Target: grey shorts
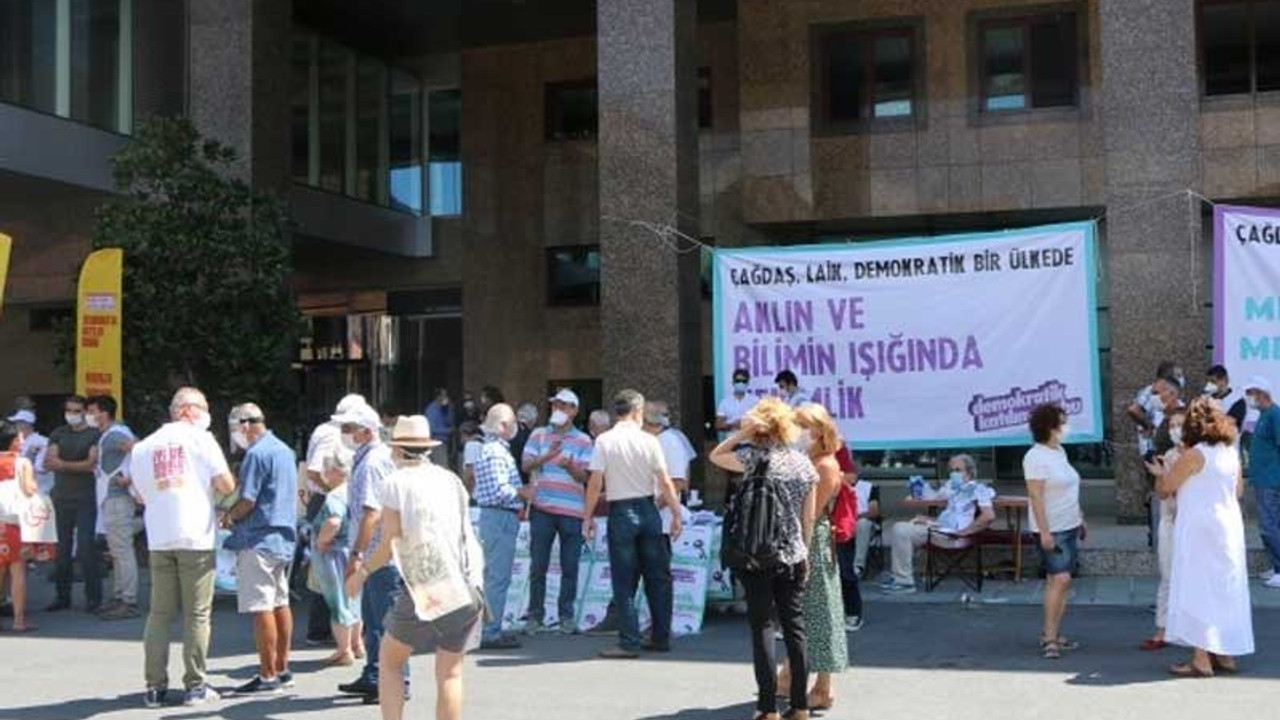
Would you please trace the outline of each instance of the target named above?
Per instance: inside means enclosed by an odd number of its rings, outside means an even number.
[[[384,628],[386,633],[398,641],[411,647],[415,653],[424,653],[439,649],[454,653],[461,653],[465,650],[468,639],[480,619],[479,609],[470,620],[464,618],[448,627],[436,622],[423,621],[417,617],[412,600],[407,593],[400,592],[396,597],[394,605],[388,612],[384,620]]]
[[[1070,574],[1076,571],[1078,559],[1078,549],[1079,527],[1067,531],[1052,533],[1055,543],[1055,549],[1051,552],[1046,552],[1041,548],[1042,563],[1047,575],[1053,575]]]
[[[288,569],[290,561],[252,550],[244,550],[237,553],[236,574],[238,611],[242,614],[269,612],[289,605]]]

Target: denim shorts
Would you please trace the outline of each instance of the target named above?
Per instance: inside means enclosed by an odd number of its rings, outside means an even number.
[[[1052,533],[1056,548],[1048,553],[1041,547],[1042,565],[1047,575],[1072,574],[1076,569],[1078,558],[1079,527],[1065,531]]]

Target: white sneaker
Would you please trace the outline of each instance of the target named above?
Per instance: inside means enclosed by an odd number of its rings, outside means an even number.
[[[1258,577],[1264,581],[1269,581],[1273,579],[1276,575],[1275,570],[1268,568],[1260,573]]]
[[[1276,589],[1280,589],[1280,575],[1274,575],[1273,573],[1272,577],[1265,581],[1264,585],[1269,588]]]
[[[846,632],[852,633],[853,632],[857,632],[861,630],[864,624],[864,622],[860,616],[846,616],[844,627]]]

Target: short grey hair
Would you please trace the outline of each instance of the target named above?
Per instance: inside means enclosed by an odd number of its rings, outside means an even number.
[[[954,455],[949,459],[948,464],[952,461],[958,461],[963,465],[965,473],[971,478],[977,478],[977,464],[974,458],[968,454],[961,453]]]
[[[628,389],[624,389],[616,394],[613,401],[614,407],[614,413],[616,417],[628,417],[644,407],[646,401],[643,395],[636,390]]]
[[[173,397],[170,407],[171,414],[176,414],[183,408],[190,405],[194,405],[208,407],[208,403],[205,395],[199,390],[193,387],[183,387],[178,390]]]
[[[230,417],[231,422],[236,424],[245,419],[256,419],[265,424],[265,415],[259,406],[251,402],[247,402],[236,406],[232,411]]]
[[[608,429],[612,424],[612,419],[607,411],[602,409],[598,409],[591,412],[588,419],[588,426],[598,426]]]
[[[492,434],[499,434],[504,426],[512,426],[517,424],[517,419],[515,414],[511,407],[504,403],[499,403],[491,407],[488,411],[483,425],[483,429]]]

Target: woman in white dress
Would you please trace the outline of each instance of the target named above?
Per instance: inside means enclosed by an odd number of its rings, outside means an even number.
[[[1216,671],[1230,674],[1236,671],[1235,657],[1255,652],[1246,559],[1245,535],[1239,499],[1244,489],[1234,425],[1212,399],[1202,397],[1194,400],[1188,409],[1183,431],[1184,446],[1188,448],[1170,468],[1162,459],[1154,465],[1161,494],[1177,494],[1177,516],[1165,635],[1168,642],[1194,649],[1190,661],[1169,668],[1172,674],[1182,677],[1212,677]]]

